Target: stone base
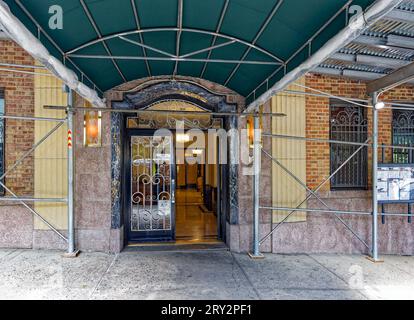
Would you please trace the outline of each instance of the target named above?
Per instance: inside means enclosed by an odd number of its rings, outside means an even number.
[[[248,253],[248,257],[249,255],[250,259],[255,260],[261,260],[265,259],[265,256],[263,254],[255,255],[252,253]]]
[[[378,264],[386,262],[382,259],[380,259],[376,260],[371,257],[372,256],[368,256],[365,258],[375,264]]]
[[[72,258],[77,258],[81,252],[80,250],[76,250],[75,252],[71,253],[66,253],[62,255],[63,258],[74,259]]]

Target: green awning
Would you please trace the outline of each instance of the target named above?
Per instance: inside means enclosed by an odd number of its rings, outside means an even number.
[[[164,75],[170,76],[179,75],[203,78],[226,86],[251,100],[262,93],[315,52],[333,36],[346,26],[349,17],[347,9],[350,5],[359,5],[364,10],[375,0],[156,0],[5,0],[11,10],[33,34],[37,36],[50,52],[78,74],[79,79],[103,92],[125,82],[141,78]],[[63,29],[49,29],[49,8],[56,5],[63,9]]]

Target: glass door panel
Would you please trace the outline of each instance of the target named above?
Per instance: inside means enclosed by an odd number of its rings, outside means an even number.
[[[147,238],[150,240],[156,238],[173,240],[174,236],[174,212],[173,208],[175,195],[173,174],[173,144],[171,136],[132,136],[130,148],[131,162],[131,169],[130,217],[129,226],[130,240]]]

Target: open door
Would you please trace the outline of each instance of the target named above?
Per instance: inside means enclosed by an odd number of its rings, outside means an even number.
[[[130,200],[129,213],[127,219],[128,237],[128,241],[175,241],[175,178],[173,138],[172,136],[159,136],[148,133],[140,135],[132,130],[129,136],[130,146],[130,159],[129,174],[126,175],[130,178],[129,198]]]

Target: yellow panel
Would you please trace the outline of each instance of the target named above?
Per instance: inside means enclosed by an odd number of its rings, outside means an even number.
[[[304,95],[297,95],[284,93],[280,93],[272,99],[272,112],[277,113],[284,113],[288,117],[275,117],[272,121],[272,130],[273,134],[304,137],[306,136],[306,99]],[[292,178],[288,173],[275,163],[273,163],[272,170],[273,181],[272,190],[273,206],[287,208],[295,208],[305,199],[307,194],[305,188]],[[302,141],[274,138],[272,144],[272,150],[273,156],[298,178],[306,184],[306,142]],[[299,212],[292,215],[287,222],[301,222],[306,221],[306,212]],[[290,212],[273,211],[273,223],[280,223]],[[297,86],[292,85],[287,89],[300,91]],[[296,82],[304,85],[304,79],[301,79]],[[301,207],[306,209],[306,203]]]
[[[66,198],[67,194],[67,153],[66,142],[67,126],[63,125],[41,145],[35,150],[35,198]],[[54,77],[48,76],[35,75],[35,117],[65,118],[65,112],[57,110],[44,110],[44,105],[67,106],[67,96],[62,90],[62,82]],[[55,227],[61,230],[67,229],[67,208],[66,204],[36,203],[35,208],[43,217]],[[59,123],[51,122],[36,121],[35,126],[35,142],[41,139]],[[46,230],[47,226],[38,219],[35,219],[35,229],[42,230]]]

